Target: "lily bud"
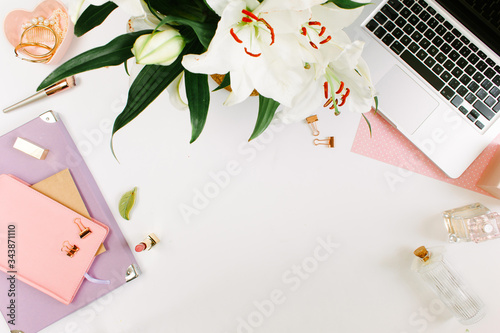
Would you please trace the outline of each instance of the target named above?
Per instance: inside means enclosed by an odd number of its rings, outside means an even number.
[[[162,31],[157,31],[147,35],[140,36],[135,42],[132,51],[138,64],[149,65],[160,65],[167,66],[173,63],[177,58],[183,49],[185,45],[184,39],[178,31],[170,26],[165,26]]]

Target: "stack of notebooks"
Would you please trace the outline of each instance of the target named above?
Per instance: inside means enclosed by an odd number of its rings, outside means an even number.
[[[138,267],[131,251],[81,155],[63,124],[53,112],[48,112],[24,125],[0,137],[0,247],[0,278],[0,302],[0,309],[11,330],[34,333],[104,295],[138,276]],[[19,140],[32,143],[39,147],[43,147],[44,153],[36,158],[31,152],[17,148]]]

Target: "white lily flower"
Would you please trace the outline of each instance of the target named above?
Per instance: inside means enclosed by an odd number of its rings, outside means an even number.
[[[68,12],[71,19],[75,24],[81,13],[82,6],[86,2],[90,5],[101,6],[109,0],[69,0],[68,7]],[[143,16],[145,13],[142,5],[140,0],[113,0],[119,7],[127,13],[132,16]]]
[[[225,74],[230,72],[232,91],[224,104],[231,105],[241,102],[247,98],[254,89],[264,96],[275,100],[284,105],[290,105],[294,96],[298,94],[304,79],[304,64],[297,50],[297,42],[294,36],[300,29],[301,24],[310,17],[310,11],[261,11],[262,8],[271,7],[269,3],[278,5],[277,0],[266,0],[261,4],[256,0],[230,0],[224,9],[214,37],[211,42],[207,51],[201,55],[188,55],[184,57],[182,64],[188,70],[194,73],[217,74]],[[291,3],[297,3],[301,1],[295,0]]]
[[[302,26],[298,40],[302,47],[299,49],[303,60],[308,66],[307,80],[299,94],[295,96],[292,102],[292,107],[285,107],[278,117],[287,123],[302,120],[322,106],[337,110],[346,103],[351,112],[366,112],[370,110],[375,94],[375,90],[372,83],[367,65],[361,57],[363,43],[357,41],[352,43],[347,35],[342,29],[351,24],[361,14],[361,9],[350,10],[342,9],[331,3],[327,4],[313,7],[311,19]]]
[[[163,31],[156,31],[150,34],[142,35],[135,41],[132,51],[138,64],[149,65],[159,65],[168,66],[174,62],[182,51],[185,45],[185,41],[179,32],[179,31],[169,26],[165,26]]]

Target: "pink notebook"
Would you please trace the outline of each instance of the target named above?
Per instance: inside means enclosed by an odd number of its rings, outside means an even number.
[[[11,176],[3,174],[0,178],[0,243],[4,243],[5,254],[0,256],[0,269],[16,279],[20,280],[65,304],[70,304],[75,296],[84,278],[84,274],[88,271],[94,260],[96,252],[108,234],[108,227],[94,220],[90,220],[33,189],[23,182]]]

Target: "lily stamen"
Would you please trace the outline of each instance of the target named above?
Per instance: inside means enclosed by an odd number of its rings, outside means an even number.
[[[335,94],[339,94],[343,91],[344,87],[344,82],[342,81],[340,81],[340,85],[339,89],[335,92]]]
[[[328,99],[328,83],[326,80],[324,83],[324,89],[325,99]]]
[[[344,105],[350,93],[350,89],[348,88],[346,88],[346,93],[341,96],[341,102],[338,106],[340,107]]]
[[[318,49],[317,45],[311,41],[310,40],[310,44],[313,48]]]
[[[244,42],[240,39],[238,37],[234,31],[234,30],[232,27],[230,30],[230,33],[235,40],[235,41],[239,43],[243,43]]]
[[[317,35],[321,37],[325,32],[326,31],[326,27],[324,25],[321,29],[320,33]]]
[[[306,36],[307,34],[307,29],[304,27],[302,27],[301,32],[302,35]]]
[[[244,49],[247,54],[253,57],[258,57],[262,54],[260,53],[256,54],[249,52],[247,48],[245,47]]]
[[[244,10],[243,8],[242,13],[248,16],[257,21],[260,19],[256,16],[256,15],[249,11],[245,9]]]
[[[330,41],[331,40],[331,36],[328,36],[328,37],[320,42],[320,44],[324,44]]]
[[[246,23],[250,23],[254,21],[250,18],[248,17],[244,17],[243,16],[242,21]]]
[[[320,22],[316,21],[309,21],[308,24],[309,25],[311,26],[316,25],[322,25]]]

